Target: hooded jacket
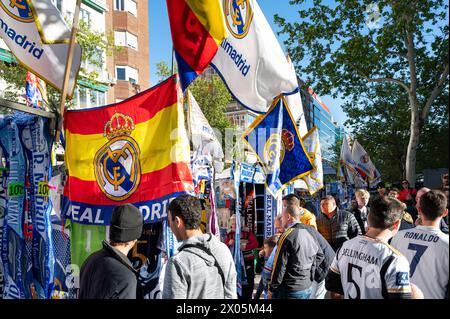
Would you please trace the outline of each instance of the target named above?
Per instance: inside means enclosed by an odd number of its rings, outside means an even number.
[[[80,273],[80,284],[79,299],[131,299],[142,298],[142,293],[138,284],[137,273],[128,258],[105,241],[103,241],[103,248],[89,256],[83,264]]]
[[[202,234],[204,235],[191,237],[186,240],[180,245],[178,253],[170,259],[166,267],[163,289],[163,299],[236,299],[236,271],[234,262],[230,251],[226,245],[210,234]],[[187,245],[199,245],[210,251],[214,257],[207,253],[201,249],[194,247],[182,248]],[[215,264],[216,260],[224,275],[225,285],[224,285],[219,271]]]

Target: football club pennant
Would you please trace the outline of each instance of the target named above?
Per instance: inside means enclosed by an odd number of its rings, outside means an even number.
[[[315,168],[305,149],[299,134],[297,126],[287,105],[284,96],[280,95],[274,101],[267,113],[258,117],[247,130],[243,136],[244,140],[255,153],[266,174],[266,186],[275,198],[279,192],[292,182],[304,176]]]
[[[177,62],[181,85],[184,91],[195,78],[202,73],[209,64],[217,52],[220,44],[227,34],[220,0],[196,1],[198,0],[167,0],[167,5],[170,23],[173,45]]]
[[[74,221],[83,224],[108,225],[114,206],[127,203],[133,204],[140,209],[146,223],[159,221],[167,217],[167,208],[169,200],[180,195],[193,192],[193,185],[190,167],[190,148],[184,124],[183,106],[179,98],[180,92],[177,87],[175,75],[160,84],[122,102],[107,106],[89,109],[68,111],[65,116],[66,164],[69,174],[69,178],[64,190],[64,195],[71,205],[65,205],[64,213]]]
[[[15,56],[24,67],[32,72],[60,91],[62,91],[70,37],[71,33],[59,11],[52,2],[51,0],[41,0],[37,1],[25,0],[0,0],[0,36]],[[81,48],[79,44],[75,44],[73,59],[70,69],[70,73],[68,89],[68,96],[72,96],[76,83],[76,79],[81,62]]]

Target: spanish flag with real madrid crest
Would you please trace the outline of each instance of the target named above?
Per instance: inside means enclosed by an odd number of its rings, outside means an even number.
[[[251,125],[243,135],[244,140],[250,148],[254,151],[266,174],[266,186],[272,195],[276,198],[279,192],[292,182],[310,173],[315,168],[305,149],[292,114],[288,107],[284,96],[281,93],[273,102],[267,113],[258,117]]]
[[[145,222],[156,222],[166,217],[169,200],[179,195],[194,191],[190,167],[190,153],[189,144],[184,124],[183,106],[179,99],[182,95],[174,75],[160,84],[122,102],[102,107],[82,110],[67,111],[65,117],[66,161],[69,177],[65,189],[65,198],[64,213],[74,221],[81,224],[108,225],[114,206],[127,203],[133,204],[141,210]]]
[[[210,63],[216,54],[222,41],[228,36],[225,25],[225,21],[221,4],[221,0],[209,0],[205,1],[193,0],[166,0],[168,11],[174,51],[178,66],[178,70],[183,91],[185,91],[189,85]]]

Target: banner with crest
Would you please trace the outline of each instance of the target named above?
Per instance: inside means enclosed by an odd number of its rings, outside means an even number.
[[[289,184],[294,181],[306,175],[315,168],[305,149],[299,134],[297,126],[287,105],[284,96],[280,95],[273,103],[271,107],[266,114],[259,116],[251,125],[243,135],[244,140],[250,148],[255,153],[265,172],[266,176],[266,185],[273,196],[277,197],[277,194]]]
[[[193,192],[193,186],[191,173],[189,144],[184,124],[183,107],[179,100],[181,90],[177,87],[175,75],[160,84],[122,102],[103,107],[81,110],[67,111],[65,118],[66,160],[69,177],[63,195],[70,205],[64,205],[65,209],[63,213],[77,223],[96,225],[108,225],[114,206],[127,203],[133,204],[140,209],[146,223],[160,221],[166,217],[169,200],[182,194]]]

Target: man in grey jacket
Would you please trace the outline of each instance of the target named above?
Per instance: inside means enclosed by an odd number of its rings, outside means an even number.
[[[231,253],[227,246],[214,236],[207,234],[203,234],[200,228],[201,220],[201,205],[197,198],[187,195],[181,195],[172,201],[169,206],[168,222],[178,241],[182,241],[177,254],[170,259],[166,267],[163,290],[163,299],[237,299],[236,284],[236,269]]]

